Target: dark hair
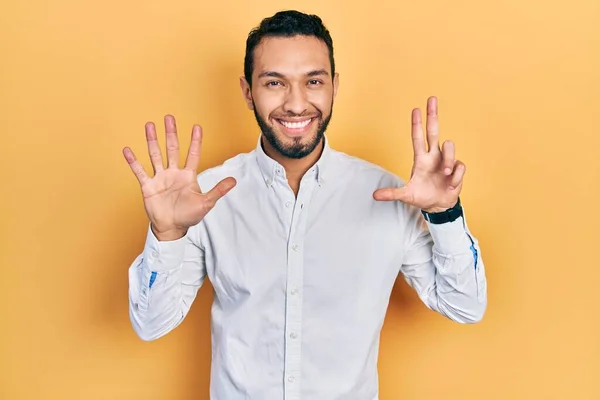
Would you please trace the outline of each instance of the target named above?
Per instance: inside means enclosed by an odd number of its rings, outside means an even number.
[[[335,73],[333,42],[329,32],[322,22],[321,18],[316,15],[309,15],[295,10],[279,11],[272,16],[262,20],[259,26],[251,30],[246,41],[246,49],[244,65],[244,75],[250,86],[252,83],[252,75],[254,63],[254,51],[264,37],[292,37],[298,35],[313,36],[323,41],[328,46],[331,66],[332,79]]]

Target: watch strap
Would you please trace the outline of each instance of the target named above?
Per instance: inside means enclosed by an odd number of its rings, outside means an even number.
[[[429,213],[422,210],[421,211],[426,221],[430,222],[432,224],[441,224],[454,221],[463,215],[463,209],[459,198],[456,204],[452,207],[444,211],[435,213]]]

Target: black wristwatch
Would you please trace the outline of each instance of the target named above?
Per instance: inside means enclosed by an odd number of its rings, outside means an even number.
[[[435,213],[429,213],[422,210],[421,211],[426,221],[428,221],[432,224],[441,224],[454,221],[463,215],[463,210],[461,205],[460,198],[459,198],[456,204],[452,207],[444,211]]]

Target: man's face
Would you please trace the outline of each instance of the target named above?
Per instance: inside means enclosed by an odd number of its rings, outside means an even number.
[[[254,51],[254,65],[251,90],[243,77],[241,81],[242,89],[249,108],[253,111],[263,134],[271,146],[282,155],[289,158],[302,158],[313,152],[322,139],[332,114],[333,100],[337,91],[338,76],[332,81],[330,60],[327,45],[315,37],[303,36],[296,36],[289,38],[276,37],[263,39]]]

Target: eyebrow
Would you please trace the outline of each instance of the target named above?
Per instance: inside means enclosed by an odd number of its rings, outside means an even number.
[[[258,78],[269,77],[281,78],[282,80],[286,76],[278,72],[272,71],[266,71],[260,74],[259,74]],[[329,75],[328,71],[324,69],[319,69],[321,70],[314,70],[309,72],[304,75],[308,77],[320,76],[324,75],[327,76]]]

